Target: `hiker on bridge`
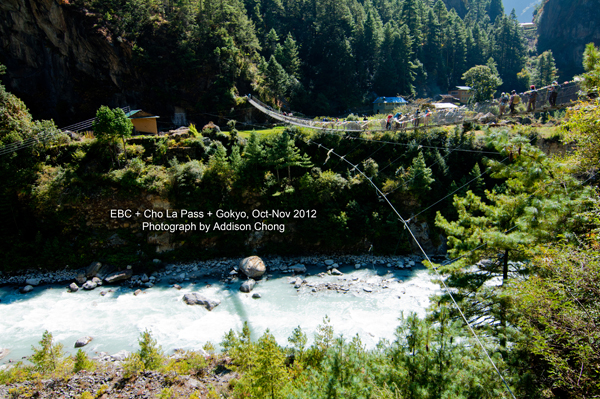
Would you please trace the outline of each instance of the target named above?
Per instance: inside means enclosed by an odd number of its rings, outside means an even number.
[[[388,114],[387,118],[386,119],[386,130],[390,130],[391,129],[392,119],[393,118],[392,114]]]
[[[549,98],[548,100],[551,106],[554,107],[556,106],[556,101],[561,88],[557,81],[554,81],[552,86],[550,88],[550,93]]]
[[[528,101],[527,112],[531,112],[535,111],[535,106],[538,93],[534,85],[531,85],[529,93],[529,97]]]
[[[509,97],[507,93],[503,92],[500,97],[499,102],[499,116],[501,117],[503,114],[509,101]]]
[[[515,114],[515,106],[519,104],[521,100],[520,96],[517,94],[515,90],[512,90],[509,102],[509,106],[511,115]]]

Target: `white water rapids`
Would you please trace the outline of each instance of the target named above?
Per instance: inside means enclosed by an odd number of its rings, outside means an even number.
[[[10,351],[0,364],[19,360],[32,354],[32,344],[37,346],[45,329],[53,334],[55,341],[63,344],[67,353],[75,353],[74,344],[77,339],[89,335],[94,340],[84,348],[88,353],[101,352],[115,353],[124,349],[131,352],[138,350],[139,333],[148,328],[167,354],[178,348],[197,349],[209,341],[217,346],[230,328],[240,332],[244,320],[248,321],[255,340],[268,328],[280,344],[285,345],[294,328],[300,325],[311,341],[318,325],[323,323],[324,316],[329,316],[336,336],[342,335],[349,339],[358,333],[366,347],[373,347],[382,338],[393,340],[400,315],[414,312],[424,317],[430,294],[439,293],[439,288],[425,268],[419,267],[409,270],[389,270],[385,268],[365,268],[356,270],[352,267],[342,267],[343,276],[309,276],[305,278],[309,284],[335,283],[340,284],[352,283],[351,290],[345,293],[332,290],[312,292],[310,286],[296,290],[285,274],[274,274],[271,279],[260,281],[250,294],[239,292],[240,282],[227,285],[215,280],[206,279],[193,283],[181,284],[182,290],[159,284],[137,296],[133,295],[134,289],[123,286],[103,286],[91,291],[67,292],[64,286],[40,286],[28,294],[20,294],[16,287],[0,287],[0,347]],[[188,306],[182,300],[183,295],[189,292],[198,292],[211,299],[218,299],[222,303],[210,312],[200,306]],[[263,296],[259,300],[251,297],[256,291]],[[323,270],[309,267],[309,273],[316,273]],[[374,287],[373,292],[366,292],[363,287]],[[100,291],[114,290],[101,297]]]

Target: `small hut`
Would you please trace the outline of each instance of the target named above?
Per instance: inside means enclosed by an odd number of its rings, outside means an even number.
[[[144,111],[139,109],[137,110],[132,110],[126,113],[126,115],[132,122],[134,126],[134,134],[146,133],[151,134],[158,134],[157,120],[160,116],[155,116]]]

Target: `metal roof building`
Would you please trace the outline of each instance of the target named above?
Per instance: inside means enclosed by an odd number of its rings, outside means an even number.
[[[373,103],[373,111],[375,114],[382,113],[388,113],[392,111],[397,107],[401,105],[408,104],[408,101],[401,97],[378,97]]]

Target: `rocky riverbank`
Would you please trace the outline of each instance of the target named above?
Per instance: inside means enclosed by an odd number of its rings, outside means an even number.
[[[160,282],[175,284],[198,280],[207,277],[218,278],[224,283],[233,283],[239,281],[242,274],[239,267],[242,258],[222,259],[194,262],[182,264],[168,264],[164,265],[158,260],[154,261],[157,270],[150,273],[146,270],[135,270],[130,266],[122,270],[97,262],[92,262],[88,267],[76,270],[66,270],[50,273],[31,271],[17,275],[6,275],[0,274],[0,286],[5,285],[20,286],[20,291],[24,294],[34,291],[35,287],[46,284],[65,284],[68,290],[74,292],[80,289],[91,290],[107,285],[124,284],[132,287],[149,288]],[[379,266],[394,269],[409,269],[420,263],[423,259],[417,255],[397,256],[344,255],[333,257],[313,256],[282,258],[284,257],[263,257],[267,273],[277,272],[298,275],[306,274],[309,267],[318,273],[339,274],[338,268],[350,266],[356,268]]]
[[[113,398],[132,399],[155,398],[167,392],[178,397],[189,397],[194,393],[199,397],[207,397],[209,390],[226,392],[229,388],[229,383],[233,378],[237,378],[238,374],[227,369],[229,359],[225,356],[204,354],[207,361],[207,366],[197,374],[182,375],[166,371],[143,371],[128,377],[124,369],[122,361],[124,357],[107,356],[95,358],[96,371],[83,370],[70,375],[4,385],[0,385],[0,398],[26,398],[31,397],[52,399],[59,398],[69,399],[90,398],[99,398],[104,399]],[[168,362],[176,362],[184,353],[176,353],[169,357]]]

